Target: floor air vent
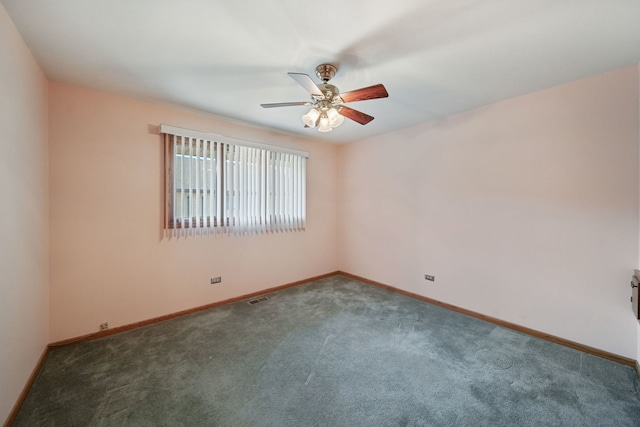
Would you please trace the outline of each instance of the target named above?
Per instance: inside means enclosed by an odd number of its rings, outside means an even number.
[[[252,305],[255,304],[257,304],[261,302],[267,301],[270,299],[267,297],[259,297],[261,298],[254,299],[249,301],[248,303]]]

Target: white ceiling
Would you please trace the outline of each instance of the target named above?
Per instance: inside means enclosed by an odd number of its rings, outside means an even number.
[[[262,127],[339,143],[370,137],[570,81],[640,62],[640,0],[327,0],[320,2],[299,0],[0,0],[45,72],[51,80],[167,103]],[[353,103],[348,105],[376,118],[365,127],[349,120],[332,132],[323,134],[314,129],[304,129],[300,118],[309,107],[261,108],[260,103],[309,101],[308,93],[285,73],[292,71],[314,75],[315,66],[328,61],[340,67],[332,82],[343,92],[383,82],[390,98]]]

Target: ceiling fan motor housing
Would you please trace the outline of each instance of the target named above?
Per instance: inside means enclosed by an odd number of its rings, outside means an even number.
[[[339,97],[339,90],[336,86],[326,83],[321,84],[317,85],[323,94],[325,99],[329,100],[333,100],[337,97]]]
[[[318,87],[324,95],[323,97],[314,97],[314,104],[317,109],[325,112],[334,107],[339,112],[344,101],[339,97],[339,90],[336,86],[326,83],[323,84],[319,84]]]

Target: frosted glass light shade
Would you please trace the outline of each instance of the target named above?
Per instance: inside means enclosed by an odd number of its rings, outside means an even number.
[[[316,127],[317,122],[320,115],[320,113],[317,109],[313,108],[308,112],[308,113],[302,116],[302,120],[307,126],[312,127]]]
[[[340,126],[343,122],[344,121],[344,117],[338,113],[338,111],[334,108],[332,108],[327,111],[327,116],[329,119],[330,126],[333,128]]]
[[[329,119],[326,115],[322,115],[322,117],[320,117],[318,130],[321,132],[330,132],[332,129]]]

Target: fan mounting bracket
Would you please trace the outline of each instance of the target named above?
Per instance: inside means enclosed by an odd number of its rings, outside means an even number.
[[[316,73],[317,77],[324,81],[325,84],[334,77],[337,71],[337,67],[331,64],[322,64],[316,67]]]

